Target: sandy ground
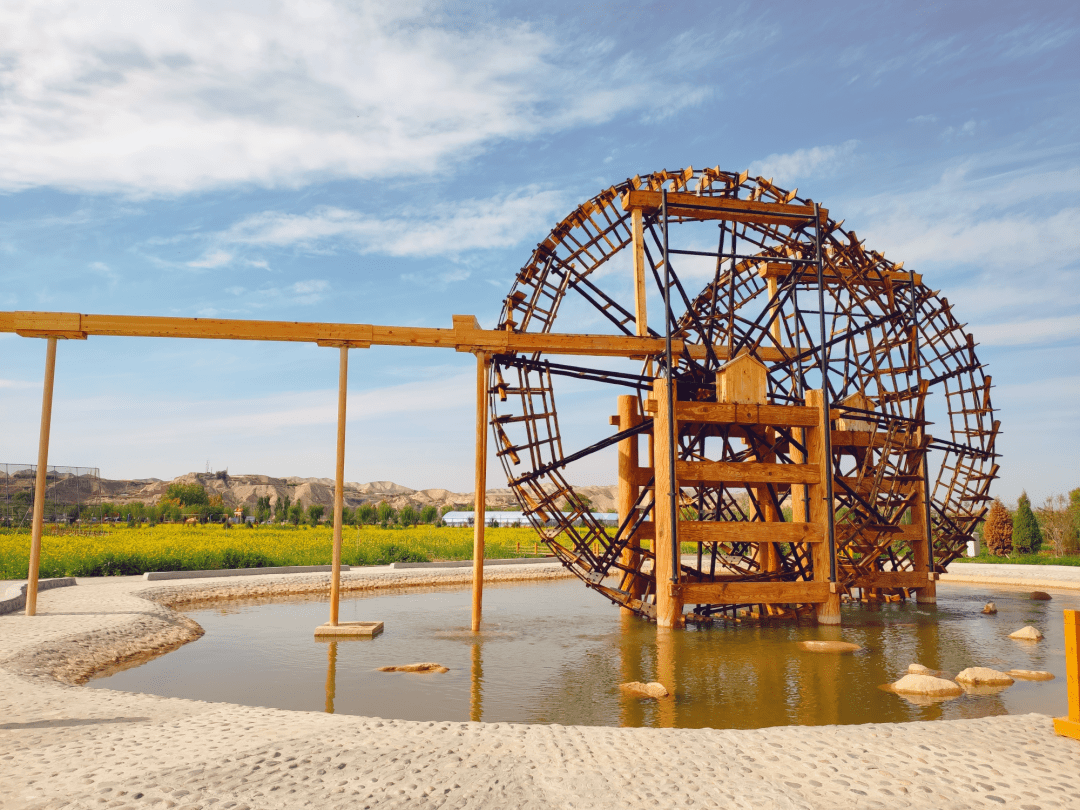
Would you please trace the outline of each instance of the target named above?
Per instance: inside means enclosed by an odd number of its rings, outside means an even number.
[[[42,592],[38,616],[0,615],[0,808],[199,808],[398,807],[589,808],[706,807],[737,808],[1080,808],[1080,742],[1054,736],[1049,717],[1034,715],[887,725],[786,727],[749,731],[577,727],[401,721],[244,707],[79,687],[79,682],[112,662],[174,647],[201,634],[201,628],[168,605],[190,605],[206,599],[326,591],[326,574],[148,583],[136,577],[80,581],[78,586]],[[382,571],[355,571],[345,577],[349,589],[467,582],[468,571]],[[560,576],[562,572],[543,566],[488,568],[491,580]]]

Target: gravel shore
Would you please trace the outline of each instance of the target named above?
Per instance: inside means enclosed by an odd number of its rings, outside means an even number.
[[[620,728],[403,721],[246,707],[85,688],[76,685],[115,663],[166,651],[199,636],[202,629],[175,609],[215,600],[326,593],[326,574],[189,580],[160,585],[133,578],[79,580],[79,585],[41,592],[38,616],[0,615],[0,808],[100,808],[490,807],[535,808],[707,807],[736,808],[1018,808],[1025,810],[1080,807],[1080,742],[1054,736],[1049,717],[1034,714],[939,722],[739,730]],[[346,590],[441,586],[469,582],[468,570],[355,570],[342,577]],[[562,577],[555,566],[506,566],[487,570],[489,582]],[[1069,587],[1043,578],[1039,587]]]

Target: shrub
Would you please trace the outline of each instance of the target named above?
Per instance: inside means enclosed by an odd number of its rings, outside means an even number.
[[[983,536],[989,553],[995,556],[1008,556],[1013,546],[1013,520],[1008,511],[999,499],[995,498],[992,504],[983,529]]]

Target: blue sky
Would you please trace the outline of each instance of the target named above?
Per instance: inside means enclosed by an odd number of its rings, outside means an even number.
[[[1002,476],[992,491],[1011,500],[1025,487],[1035,499],[1080,485],[1080,265],[1080,131],[1080,7],[1065,2],[833,4],[779,3],[341,3],[335,2],[25,3],[12,0],[0,6],[0,261],[0,308],[449,326],[451,314],[474,314],[488,327],[532,247],[579,202],[631,175],[692,165],[751,171],[820,201],[873,248],[925,275],[973,332],[992,374],[1004,432]],[[60,344],[51,462],[100,467],[106,477],[169,477],[207,467],[279,475],[332,476],[337,352],[312,346],[98,338]],[[348,480],[391,480],[416,488],[472,489],[473,357],[449,351],[378,348],[351,352]],[[35,461],[44,342],[4,335],[0,340],[0,462]],[[609,394],[569,388],[559,407],[569,450],[608,435]],[[615,459],[603,456],[575,471],[579,483],[613,483]]]

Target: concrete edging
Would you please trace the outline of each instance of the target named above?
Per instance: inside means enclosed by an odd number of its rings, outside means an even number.
[[[474,560],[470,560],[413,563],[407,562],[399,562],[391,563],[389,567],[396,570],[411,569],[456,568],[471,568]],[[484,566],[503,565],[557,564],[561,564],[557,557],[496,559],[484,559]]]
[[[316,565],[314,566],[288,566],[234,569],[222,569],[185,571],[146,572],[143,576],[145,580],[150,581],[185,579],[266,575],[301,573],[319,573],[332,571],[332,565]],[[352,568],[347,565],[341,565],[341,571],[348,571]]]
[[[6,593],[4,598],[0,600],[0,615],[17,612],[25,608],[28,583],[10,587]],[[73,586],[77,584],[75,577],[64,577],[39,580],[38,585],[38,592],[60,587]]]

